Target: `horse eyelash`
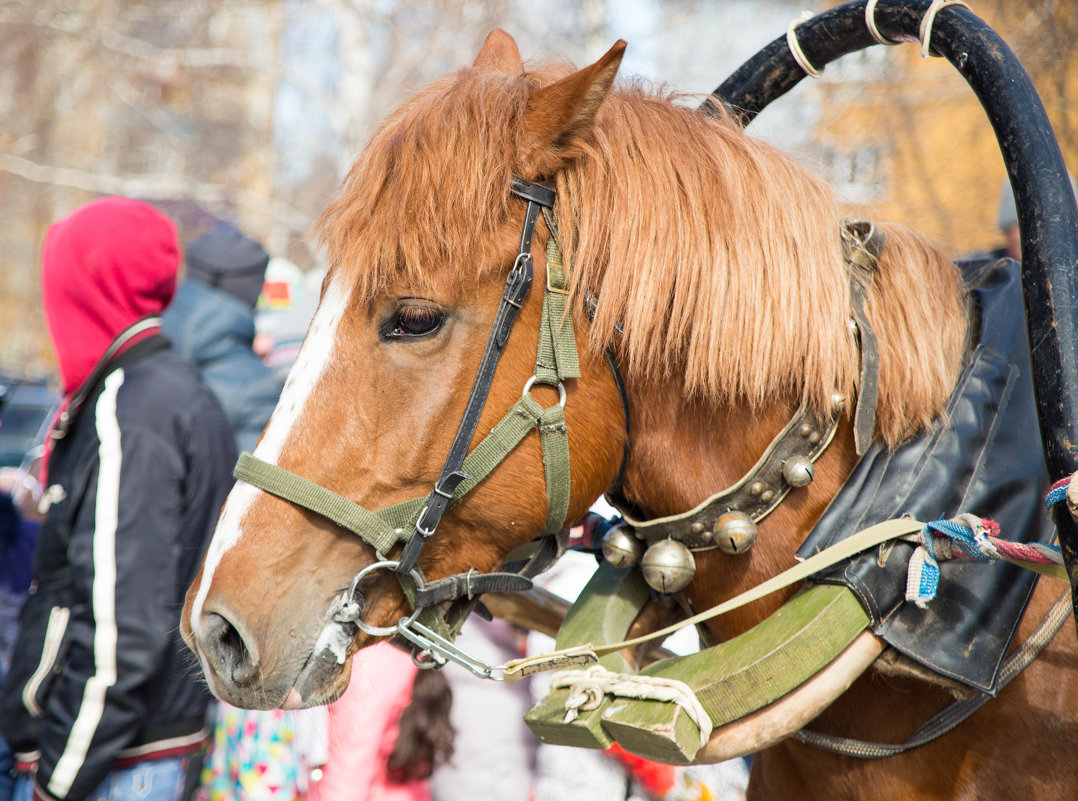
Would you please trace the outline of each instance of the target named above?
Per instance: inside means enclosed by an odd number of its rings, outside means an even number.
[[[404,339],[425,337],[430,336],[440,330],[445,319],[445,313],[440,309],[431,305],[419,304],[401,304],[382,327],[381,335],[383,339]],[[423,328],[427,323],[431,324],[429,328]],[[411,320],[404,319],[412,316]]]

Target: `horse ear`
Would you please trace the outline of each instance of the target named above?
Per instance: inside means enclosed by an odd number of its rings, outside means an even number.
[[[473,64],[474,69],[484,71],[495,71],[502,72],[514,77],[523,73],[522,61],[517,44],[513,38],[502,29],[494,28],[488,35]]]
[[[625,40],[618,40],[603,57],[593,64],[565,78],[535,91],[528,99],[519,156],[519,169],[523,177],[534,178],[551,174],[578,155],[588,135],[599,108],[610,89],[626,48]]]

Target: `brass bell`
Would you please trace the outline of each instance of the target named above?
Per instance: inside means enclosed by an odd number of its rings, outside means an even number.
[[[644,542],[633,535],[629,529],[624,526],[617,526],[608,530],[604,535],[601,542],[601,548],[604,558],[615,567],[630,567],[639,563],[644,551]]]
[[[814,478],[814,467],[812,463],[808,458],[798,455],[789,457],[783,464],[782,471],[784,479],[793,487],[802,487],[806,486],[812,482]]]
[[[752,547],[756,540],[758,531],[755,523],[749,515],[741,511],[729,511],[720,516],[713,527],[715,541],[719,548],[726,553],[733,555],[744,553]]]
[[[645,580],[650,587],[662,593],[668,594],[675,593],[685,588],[693,579],[696,567],[694,558],[690,550],[683,543],[670,539],[665,539],[654,543],[646,550],[640,563]]]

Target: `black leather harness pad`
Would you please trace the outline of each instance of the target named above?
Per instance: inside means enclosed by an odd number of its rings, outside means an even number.
[[[891,452],[876,443],[867,452],[798,551],[805,558],[871,524],[904,514],[926,522],[967,512],[997,521],[1006,540],[1048,543],[1054,530],[1041,502],[1049,484],[1039,433],[1024,313],[1019,264],[1011,260],[962,264],[975,316],[973,329],[977,335],[969,360],[951,398],[945,423]],[[995,694],[1000,668],[1035,585],[1036,574],[1008,564],[960,561],[942,563],[938,596],[923,609],[904,601],[907,565],[913,546],[898,542],[891,551],[875,550],[815,577],[817,581],[847,585],[858,595],[872,619],[875,633],[896,649],[936,672],[985,692]]]

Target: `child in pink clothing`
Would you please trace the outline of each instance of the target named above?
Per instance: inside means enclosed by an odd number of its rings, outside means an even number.
[[[343,696],[329,707],[329,736],[328,755],[321,780],[313,786],[310,801],[431,801],[429,776],[436,764],[448,759],[452,749],[447,717],[452,695],[438,671],[419,671],[409,655],[385,643],[358,651],[353,658],[351,682]]]

